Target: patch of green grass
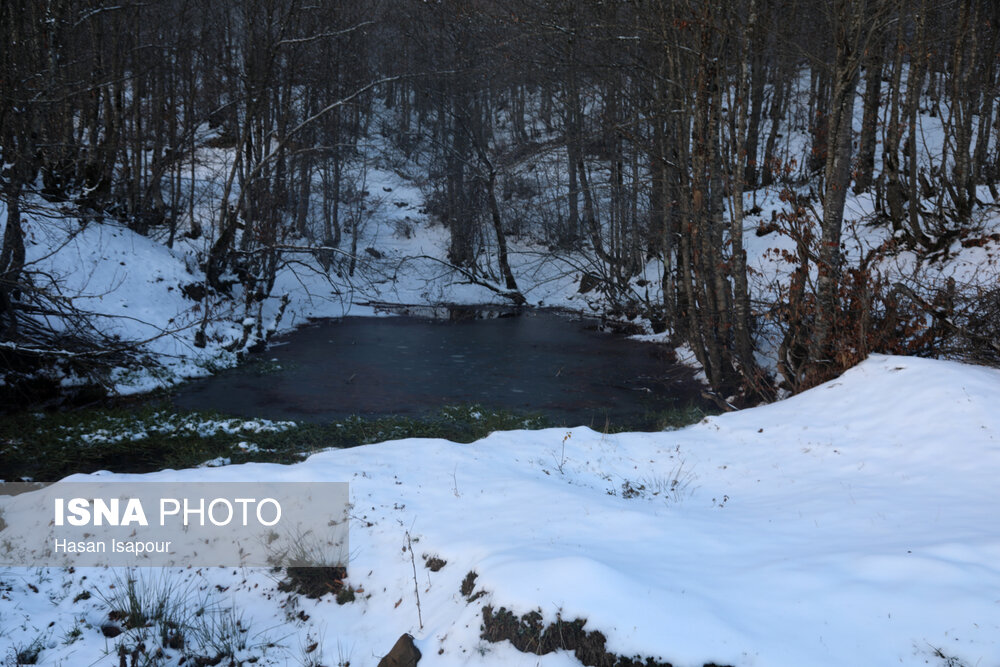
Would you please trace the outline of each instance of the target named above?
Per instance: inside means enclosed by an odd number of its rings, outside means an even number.
[[[233,417],[212,412],[179,411],[166,404],[87,409],[65,412],[12,414],[0,419],[0,468],[7,482],[27,478],[42,482],[56,481],[70,474],[107,470],[115,472],[147,472],[169,468],[189,468],[217,458],[234,463],[255,462],[294,463],[313,452],[328,448],[343,448],[405,438],[440,438],[462,443],[474,442],[494,431],[547,428],[555,425],[542,415],[493,410],[477,405],[447,406],[434,413],[420,416],[350,417],[326,423],[267,422]],[[698,422],[710,413],[699,407],[683,406],[647,415],[637,423],[607,422],[593,425],[598,431],[613,432],[676,428]]]
[[[5,416],[0,422],[0,467],[7,481],[15,481],[25,476],[40,481],[55,481],[71,473],[106,469],[114,471],[145,472],[170,467],[185,467],[229,453],[240,436],[217,431],[208,435],[177,427],[179,420],[187,416],[204,421],[221,420],[221,416],[205,413],[172,413],[153,407],[143,407],[136,409],[91,409],[60,413],[23,413]]]
[[[138,407],[89,409],[58,413],[20,413],[0,419],[0,468],[8,482],[27,477],[37,481],[55,481],[73,473],[86,473],[103,469],[115,472],[146,472],[168,468],[189,468],[214,459],[229,459],[231,463],[256,462],[294,463],[313,452],[328,448],[342,448],[412,437],[441,438],[463,443],[472,442],[496,430],[539,429],[550,425],[544,417],[484,409],[475,405],[446,407],[434,414],[416,417],[395,416],[375,418],[350,417],[325,424],[302,424],[276,423],[281,430],[260,430],[267,424],[240,428],[248,420],[207,412],[179,412],[164,404]]]

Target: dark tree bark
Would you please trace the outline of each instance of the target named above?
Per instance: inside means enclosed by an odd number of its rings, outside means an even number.
[[[875,165],[877,130],[881,97],[882,74],[884,57],[884,47],[881,39],[873,40],[866,52],[864,62],[865,66],[862,127],[859,144],[854,192],[859,193],[867,191],[872,185]]]
[[[831,367],[833,348],[831,336],[838,307],[842,257],[841,242],[846,195],[851,179],[852,149],[852,118],[860,67],[867,44],[884,27],[883,22],[890,6],[888,0],[871,3],[855,3],[848,0],[837,0],[833,3],[832,18],[836,57],[830,76],[832,84],[831,104],[828,119],[828,148],[824,177],[824,192],[816,294],[816,314],[809,354],[814,363]]]

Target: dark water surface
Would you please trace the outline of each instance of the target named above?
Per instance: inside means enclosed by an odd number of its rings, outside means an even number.
[[[459,321],[408,316],[371,318],[357,317],[319,321],[276,339],[268,350],[252,356],[245,365],[181,387],[173,400],[180,408],[213,409],[237,415],[305,421],[327,421],[351,415],[378,416],[396,414],[416,416],[437,411],[445,405],[478,403],[486,407],[545,414],[554,424],[604,426],[605,422],[642,428],[655,424],[655,413],[698,403],[700,385],[694,381],[690,370],[673,362],[673,354],[664,346],[633,341],[595,330],[595,323],[547,312],[529,311],[518,315],[488,318],[468,317]]]

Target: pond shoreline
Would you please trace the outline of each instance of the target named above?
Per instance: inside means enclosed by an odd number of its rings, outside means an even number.
[[[703,404],[703,387],[690,367],[679,362],[671,346],[627,339],[620,332],[620,322],[565,309],[487,305],[456,305],[394,304],[370,302],[363,305],[378,314],[315,319],[289,333],[273,337],[265,349],[248,355],[239,366],[180,385],[169,393],[176,406],[188,409],[209,407],[230,415],[321,422],[357,414],[369,418],[392,415],[419,416],[445,405],[481,404],[488,408],[527,413],[540,412],[559,424],[600,426],[610,421],[640,425],[643,414],[672,409],[680,405]]]
[[[366,301],[354,305],[372,308],[377,315],[405,315],[455,321],[463,321],[469,319],[490,319],[494,317],[512,317],[531,312],[541,312],[598,322],[601,330],[610,333],[626,336],[639,335],[648,333],[640,318],[624,319],[613,317],[610,313],[592,312],[561,306],[518,305],[501,303],[471,304],[448,303],[430,304],[414,303],[410,304],[376,301]],[[319,320],[330,318],[313,318]]]
[[[220,370],[204,378],[192,378],[171,387],[159,388],[148,392],[119,396],[108,396],[100,385],[85,385],[69,388],[61,387],[58,395],[43,395],[36,400],[17,405],[9,402],[0,414],[9,419],[27,415],[71,415],[78,412],[83,419],[91,412],[140,413],[152,407],[174,411],[178,415],[193,409],[200,411],[205,406],[179,406],[173,400],[175,396],[194,384],[210,382],[220,374],[239,372],[259,363],[262,357],[287,344],[286,338],[306,329],[351,318],[379,319],[401,317],[453,323],[544,315],[554,315],[568,322],[583,322],[585,330],[595,331],[608,336],[609,344],[635,345],[623,337],[645,330],[634,322],[612,319],[606,315],[557,306],[520,306],[498,303],[474,304],[445,303],[435,304],[408,304],[371,301],[354,304],[372,310],[372,315],[349,315],[339,318],[312,318],[290,330],[269,339],[267,346],[255,354],[244,354],[236,367]],[[688,400],[648,419],[614,423],[611,419],[590,419],[585,424],[599,429],[657,430],[659,423],[671,424],[688,418],[673,416],[691,410],[707,413],[716,411],[714,406],[705,400],[701,392],[704,386],[692,380]],[[403,411],[367,415],[368,419],[390,417],[421,419],[421,414]],[[513,411],[532,420],[538,416],[538,411],[528,408]],[[450,401],[436,407],[471,405],[478,401]],[[209,409],[211,413],[230,418],[240,416],[229,411]],[[642,343],[660,348],[668,356],[673,348],[665,344]],[[356,413],[338,415],[339,419],[359,417]],[[550,420],[550,425],[564,425],[569,421]],[[426,410],[422,415],[429,418],[435,410]],[[248,418],[259,417],[254,414],[243,414]]]

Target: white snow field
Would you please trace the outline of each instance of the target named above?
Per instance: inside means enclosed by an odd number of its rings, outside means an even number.
[[[580,618],[607,637],[607,650],[620,655],[651,657],[679,666],[724,665],[780,667],[867,665],[1000,665],[1000,412],[1000,371],[943,361],[876,355],[836,380],[775,404],[712,418],[680,431],[608,435],[588,429],[500,432],[467,446],[440,440],[407,440],[319,453],[296,465],[255,464],[131,475],[94,474],[106,479],[165,481],[350,481],[353,501],[348,582],[357,592],[355,601],[339,606],[330,594],[317,601],[276,590],[281,574],[263,570],[142,570],[131,573],[150,596],[169,586],[183,617],[204,604],[240,620],[236,661],[259,658],[256,664],[375,665],[402,633],[411,633],[423,655],[419,665],[579,665],[568,651],[539,656],[480,639],[483,606],[506,607],[519,615],[538,609],[546,622]],[[123,586],[127,571],[0,569],[0,646],[40,645],[39,665],[118,665],[114,639],[106,639],[98,628],[107,621],[109,585]],[[476,589],[487,594],[469,603],[458,590],[469,571],[477,572]],[[430,555],[447,561],[438,573],[424,567]],[[179,652],[166,650],[159,664],[180,664]],[[409,532],[416,563],[406,545]]]

